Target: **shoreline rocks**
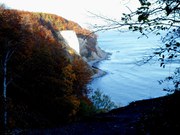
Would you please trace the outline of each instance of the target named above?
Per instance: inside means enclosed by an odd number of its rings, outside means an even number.
[[[98,69],[98,65],[101,61],[106,60],[109,58],[110,53],[105,52],[106,54],[107,55],[103,57],[103,58],[91,61],[87,62],[88,63],[91,68],[92,66],[92,68],[95,72],[95,73],[92,77],[92,79],[98,78],[103,76],[107,74],[107,72],[102,70],[99,68]]]

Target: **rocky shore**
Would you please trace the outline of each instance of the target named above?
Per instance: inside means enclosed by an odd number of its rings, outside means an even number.
[[[106,72],[98,68],[97,65],[98,63],[106,59],[105,57],[104,59],[98,60],[96,60],[88,62],[89,66],[93,68],[91,69],[93,69],[95,73],[92,77],[92,79],[98,78],[103,76],[106,75]]]
[[[98,78],[103,76],[107,74],[107,72],[102,70],[98,68],[98,65],[101,61],[106,60],[108,59],[111,54],[107,52],[103,51],[101,51],[101,55],[100,56],[102,57],[98,58],[94,59],[96,60],[92,60],[88,62],[87,62],[90,67],[92,67],[92,69],[93,69],[95,73],[92,77],[92,79]]]

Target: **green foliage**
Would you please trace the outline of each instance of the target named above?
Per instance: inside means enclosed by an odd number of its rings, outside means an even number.
[[[92,101],[94,106],[95,106],[97,112],[107,112],[115,108],[117,108],[117,107],[113,101],[111,101],[111,98],[107,95],[103,94],[102,91],[98,90],[97,90],[92,94],[91,99]]]

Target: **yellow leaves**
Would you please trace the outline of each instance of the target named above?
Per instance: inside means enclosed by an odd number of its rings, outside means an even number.
[[[72,55],[76,54],[75,53],[74,50],[70,49],[67,51]]]
[[[73,62],[73,68],[76,73],[81,81],[85,81],[82,83],[86,84],[90,79],[92,74],[92,72],[88,66],[83,60],[79,59],[75,59]]]
[[[91,75],[92,72],[86,63],[81,59],[75,59],[72,64],[73,64],[73,69],[76,75],[76,79],[74,83],[74,88],[76,91],[76,95],[80,97],[87,94],[88,92],[87,88],[86,87],[87,83],[90,81],[91,77],[92,73]]]
[[[63,74],[64,86],[65,84],[67,94],[72,94],[73,90],[73,86],[75,79],[76,81],[76,76],[74,72],[73,74],[73,70],[72,67],[73,69],[72,65],[68,64],[63,70],[63,72],[62,70]]]
[[[76,76],[73,72],[73,68],[71,64],[69,64],[64,68],[63,73],[65,77],[65,79],[72,80],[76,80]]]
[[[63,29],[68,29],[68,21],[60,17],[54,15],[50,15],[42,14],[42,16],[48,18],[40,21],[41,16],[28,12],[12,10],[5,10],[0,13],[0,42],[2,45],[7,37],[11,39],[13,45],[18,45],[18,48],[13,56],[9,65],[12,69],[13,78],[15,78],[16,86],[9,87],[10,92],[15,89],[18,92],[22,93],[20,96],[29,98],[21,98],[20,101],[24,102],[33,107],[37,108],[37,111],[43,112],[42,109],[48,112],[46,114],[50,117],[54,117],[53,114],[58,114],[59,119],[57,121],[71,117],[74,117],[80,109],[80,100],[85,94],[86,89],[84,87],[89,79],[89,74],[87,69],[87,65],[80,59],[75,60],[72,64],[72,62],[75,57],[78,57],[72,49],[68,49],[69,53],[72,54],[70,58],[65,49],[63,47],[63,43],[59,43],[56,37],[54,28],[59,26]],[[77,25],[72,23],[72,27],[78,30],[80,28],[77,26],[73,27],[73,25]],[[19,95],[14,94],[13,97],[15,100]],[[48,19],[54,21],[49,23]],[[5,49],[0,49],[2,53]],[[1,52],[0,57],[2,58],[2,54]],[[48,111],[44,108],[49,108]],[[2,74],[0,71],[0,77]],[[35,103],[41,103],[39,104],[33,104]],[[13,126],[13,121],[11,121],[11,122]]]

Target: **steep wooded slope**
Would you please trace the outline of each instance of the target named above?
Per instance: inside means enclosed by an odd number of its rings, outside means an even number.
[[[71,49],[65,45],[56,32],[60,30],[73,30],[82,37],[89,37],[94,38],[95,36],[89,31],[80,27],[77,23],[72,22],[56,15],[40,13],[33,13],[29,12],[6,9],[2,7],[0,9],[0,86],[0,119],[4,119],[4,111],[6,107],[8,116],[7,119],[7,125],[9,128],[20,127],[43,127],[48,125],[50,126],[77,119],[77,116],[83,112],[85,112],[84,109],[91,106],[91,103],[86,95],[89,92],[85,85],[91,80],[92,71],[84,61],[79,56],[74,53],[69,53]],[[3,93],[6,89],[7,103],[4,99]],[[4,125],[2,120],[0,124]],[[3,129],[2,125],[0,129]]]

